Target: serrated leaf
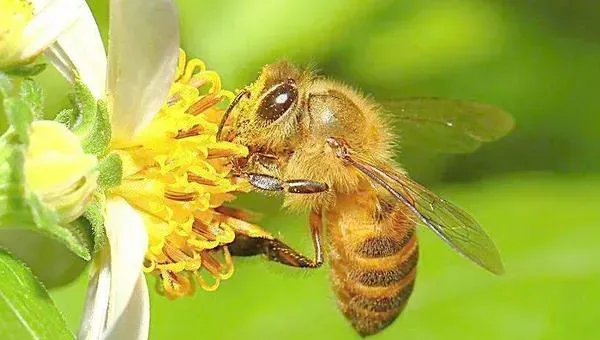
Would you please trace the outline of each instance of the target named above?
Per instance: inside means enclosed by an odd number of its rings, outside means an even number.
[[[102,190],[97,191],[92,200],[87,206],[83,216],[88,222],[91,226],[93,233],[94,244],[93,253],[95,253],[101,249],[105,243],[106,239],[104,225],[104,208],[106,197]]]
[[[29,205],[31,210],[34,223],[41,231],[46,232],[60,241],[69,249],[78,256],[87,261],[91,259],[91,252],[90,254],[91,244],[87,236],[81,233],[80,226],[74,227],[69,224],[63,227],[58,223],[59,217],[49,209],[45,207],[39,199],[35,195],[31,195],[28,198]]]
[[[78,112],[72,108],[68,108],[60,111],[56,116],[54,120],[55,121],[63,124],[72,131],[73,127],[77,121],[78,117]]]
[[[26,200],[23,198],[25,194],[24,186],[22,184],[24,180],[23,175],[23,171],[19,171],[24,163],[24,152],[21,145],[12,146],[8,144],[14,133],[3,136],[3,144],[0,148],[0,226],[14,225],[20,221],[26,221],[31,219],[31,215]]]
[[[69,330],[63,317],[50,298],[47,291],[24,264],[14,258],[4,250],[0,250],[0,290],[0,333],[3,339],[74,339],[74,335]]]
[[[30,104],[31,109],[34,119],[43,119],[44,115],[43,109],[44,95],[42,88],[34,81],[31,79],[24,79],[20,85],[19,94],[21,98]]]
[[[5,69],[6,73],[14,76],[27,77],[31,77],[37,75],[46,69],[47,64],[41,63],[39,64],[21,65]]]
[[[74,92],[69,95],[70,100],[74,107],[72,111],[68,109],[61,112],[55,120],[68,126],[80,139],[83,150],[87,153],[97,155],[103,155],[108,147],[111,139],[111,125],[107,107],[105,101],[97,101],[85,84],[77,79],[74,84]]]
[[[82,147],[85,152],[96,155],[103,155],[106,150],[107,149],[111,139],[111,125],[105,101],[98,101],[97,105],[96,116],[90,131],[82,140]]]
[[[81,217],[76,220],[70,223],[65,227],[79,240],[81,244],[85,246],[86,252],[91,255],[91,252],[94,248],[93,239],[93,231],[91,225],[87,219]],[[91,259],[91,256],[87,259]]]
[[[9,123],[16,133],[21,143],[26,144],[28,143],[29,137],[28,131],[33,118],[31,107],[27,102],[20,98],[9,97],[4,99],[3,103],[5,112]]]
[[[98,180],[98,185],[102,188],[110,188],[118,185],[121,183],[123,171],[123,166],[121,158],[118,154],[113,153],[104,158],[99,165],[98,169],[100,174]]]
[[[97,111],[97,102],[95,98],[86,86],[81,80],[75,80],[73,92],[69,96],[70,100],[81,119],[78,119],[72,130],[76,134],[84,140],[88,135],[92,133],[93,127],[96,119]]]

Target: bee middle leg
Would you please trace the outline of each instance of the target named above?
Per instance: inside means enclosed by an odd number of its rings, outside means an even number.
[[[320,236],[322,221],[321,214],[313,211],[310,215],[309,219],[312,238],[315,251],[315,258],[311,259],[295,250],[280,240],[274,238],[270,239],[258,237],[252,237],[245,235],[237,235],[233,243],[228,246],[230,253],[235,256],[247,256],[264,255],[270,260],[294,267],[307,268],[319,268],[323,263],[323,256]]]

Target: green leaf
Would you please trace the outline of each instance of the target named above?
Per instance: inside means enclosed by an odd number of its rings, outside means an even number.
[[[43,285],[38,281],[24,264],[15,259],[4,250],[0,250],[0,290],[0,333],[3,339],[74,339],[74,335],[69,330],[63,317],[52,301]]]
[[[59,219],[56,213],[47,208],[43,204],[35,195],[30,194],[28,201],[32,212],[33,220],[36,226],[43,231],[48,233],[56,238],[64,244],[69,249],[78,256],[87,261],[91,259],[91,255],[90,251],[91,247],[91,242],[88,236],[81,231],[82,226],[78,225],[74,226],[70,224],[62,227],[58,222]]]
[[[100,173],[98,180],[98,185],[102,188],[110,188],[116,186],[120,184],[122,179],[123,169],[122,161],[119,155],[112,153],[103,159],[99,165],[98,169]]]
[[[91,252],[94,247],[93,233],[91,225],[85,218],[80,218],[68,224],[66,227],[74,237],[78,239],[78,244],[83,245],[85,249],[83,253],[88,255],[85,257],[80,255],[83,259],[90,260],[91,258]]]
[[[38,86],[36,82],[31,79],[25,79],[21,84],[19,94],[21,98],[29,103],[35,120],[43,119],[44,115],[43,109],[44,95],[42,88]]]
[[[90,131],[82,140],[82,147],[85,152],[96,155],[103,155],[109,145],[111,137],[111,129],[110,120],[105,101],[98,101],[97,105],[96,116]]]
[[[93,233],[94,244],[93,253],[95,253],[102,248],[105,243],[106,239],[104,225],[104,218],[103,209],[106,199],[106,197],[103,191],[98,190],[92,200],[88,205],[83,215],[83,216],[88,222],[91,226]]]
[[[77,121],[78,115],[77,111],[72,108],[68,108],[60,111],[56,116],[54,120],[58,122],[63,124],[72,131],[73,127]]]
[[[31,77],[37,75],[46,69],[47,64],[41,63],[40,64],[28,65],[21,65],[6,69],[5,72],[9,74],[14,76],[27,77]]]
[[[11,92],[13,87],[12,81],[8,76],[8,75],[2,72],[0,72],[0,93],[3,97],[7,97]]]
[[[96,100],[84,83],[80,80],[76,80],[74,83],[74,92],[69,95],[69,98],[80,118],[73,127],[73,132],[83,139],[93,132],[92,131],[97,113],[97,104]]]
[[[17,224],[21,221],[27,221],[31,220],[31,215],[26,200],[24,199],[25,191],[22,184],[24,181],[22,167],[24,160],[24,154],[23,147],[18,145],[14,146],[9,145],[7,140],[14,136],[14,133],[3,136],[4,145],[0,149],[0,226],[3,227]]]
[[[79,277],[86,267],[88,262],[75,254],[54,237],[35,229],[0,228],[0,248],[4,248],[8,250],[18,259],[27,264],[36,277],[48,288],[64,286]]]
[[[108,147],[111,137],[111,130],[110,119],[106,103],[102,101],[97,101],[83,82],[76,80],[74,86],[74,91],[69,97],[74,107],[72,111],[68,109],[59,113],[56,120],[63,123],[69,127],[81,140],[82,147],[86,153],[97,155],[103,155]]]
[[[3,103],[5,112],[9,123],[16,133],[21,143],[27,144],[29,137],[28,133],[33,117],[31,106],[27,102],[20,98],[9,97],[4,99]]]

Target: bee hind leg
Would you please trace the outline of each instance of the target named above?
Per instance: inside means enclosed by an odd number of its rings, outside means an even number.
[[[312,212],[310,216],[310,224],[312,237],[315,250],[315,258],[311,259],[300,253],[276,238],[270,239],[259,237],[252,237],[245,235],[237,235],[233,243],[228,247],[231,254],[235,256],[252,256],[264,254],[270,260],[294,267],[307,268],[319,268],[323,263],[323,258],[320,235],[321,224],[322,222],[320,213]]]

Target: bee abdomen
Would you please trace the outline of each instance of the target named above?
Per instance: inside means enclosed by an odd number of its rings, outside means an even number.
[[[364,286],[373,287],[387,287],[400,282],[407,277],[416,266],[418,259],[418,252],[415,248],[415,251],[412,251],[409,256],[396,266],[394,268],[387,270],[369,270],[359,269],[349,273],[349,278],[359,283]]]
[[[414,285],[414,277],[397,293],[391,297],[367,298],[363,296],[359,295],[345,299],[342,298],[343,294],[338,294],[338,306],[345,316],[350,322],[355,330],[363,337],[375,334],[381,331],[391,324],[397,318],[404,308],[413,289]]]
[[[376,236],[374,237],[370,237],[366,239],[361,243],[356,252],[358,256],[368,258],[376,258],[390,256],[395,254],[399,252],[405,245],[400,243],[392,237],[384,236]]]
[[[384,236],[376,236],[365,239],[356,249],[356,253],[347,258],[331,259],[332,266],[333,286],[338,298],[338,306],[360,335],[365,336],[374,334],[382,330],[394,321],[405,306],[413,290],[418,258],[418,247],[414,230],[410,230],[402,239]]]

